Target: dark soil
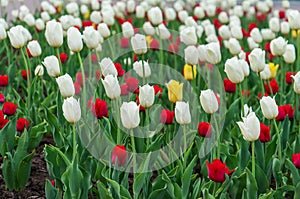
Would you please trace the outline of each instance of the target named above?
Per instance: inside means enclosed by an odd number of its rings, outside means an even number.
[[[11,191],[13,192],[6,190],[6,189],[3,177],[0,171],[0,198],[11,199],[9,198],[18,199],[40,199],[45,198],[45,180],[50,178],[49,177],[48,172],[47,173],[46,163],[44,159],[44,155],[43,151],[45,143],[46,144],[50,144],[54,145],[53,141],[52,136],[47,136],[41,141],[40,146],[36,149],[36,153],[32,160],[32,164],[30,177],[28,181],[24,190],[16,192],[17,191]],[[2,165],[2,161],[3,157],[0,156],[0,165]]]

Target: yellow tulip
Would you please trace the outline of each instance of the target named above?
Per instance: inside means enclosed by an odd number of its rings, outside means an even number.
[[[271,73],[270,78],[275,78],[277,73],[277,71],[279,67],[279,66],[277,63],[275,66],[275,64],[271,62],[267,65],[269,65],[269,68]]]
[[[89,19],[90,15],[90,11],[89,10],[83,15],[84,19]]]
[[[188,81],[193,79],[196,78],[197,71],[196,69],[196,65],[192,65],[194,66],[187,64],[185,64],[184,67],[183,74],[185,79],[188,80]]]
[[[292,30],[292,37],[295,38],[297,37],[297,31],[296,30]]]
[[[178,81],[172,80],[167,84],[168,92],[168,97],[170,102],[175,103],[182,100],[183,84],[184,83],[179,83]]]
[[[60,5],[56,7],[58,13],[60,13],[62,11],[63,7],[63,5]]]
[[[146,36],[146,40],[148,48],[150,48],[150,43],[152,42],[153,38],[150,36]]]

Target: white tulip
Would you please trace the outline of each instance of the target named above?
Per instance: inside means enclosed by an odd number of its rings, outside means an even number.
[[[157,35],[162,39],[165,40],[170,38],[171,34],[164,24],[163,23],[159,25],[156,30],[157,31]]]
[[[275,17],[272,17],[269,21],[269,27],[272,31],[276,33],[280,31],[280,23],[279,18]]]
[[[118,74],[117,70],[116,69],[112,60],[108,57],[107,58],[103,58],[99,64],[100,64],[101,71],[104,76],[110,75],[117,76]]]
[[[34,57],[37,57],[41,55],[42,51],[39,43],[37,42],[39,41],[34,40],[32,41],[30,41],[27,46],[31,55]]]
[[[65,118],[68,122],[73,124],[74,123],[80,120],[81,116],[81,110],[79,100],[78,101],[72,97],[66,99],[65,98],[62,106],[63,114]]]
[[[100,11],[93,11],[90,15],[90,19],[93,23],[97,24],[101,23],[102,19],[102,17]]]
[[[8,34],[8,36],[10,40],[11,45],[15,48],[21,48],[26,44],[27,40],[23,34],[21,34],[24,28],[23,26],[18,25],[13,27],[7,32]]]
[[[272,40],[270,43],[271,53],[275,56],[280,56],[284,54],[286,49],[287,43],[287,42],[284,38],[280,36],[280,37],[277,38]]]
[[[82,36],[80,32],[77,28],[73,27],[70,27],[67,32],[67,41],[69,49],[73,52],[79,52],[81,51],[83,47]]]
[[[129,38],[133,36],[134,34],[134,30],[132,24],[128,22],[124,22],[121,27],[122,27],[122,32],[124,37]]]
[[[204,27],[204,28],[206,36],[212,35],[216,35],[216,30],[214,25],[210,24],[209,24]]]
[[[258,28],[255,28],[251,30],[250,35],[256,43],[261,43],[263,40],[262,36]]]
[[[103,85],[105,89],[106,94],[109,98],[114,99],[119,97],[121,93],[121,91],[119,83],[117,77],[110,74],[110,75],[105,76],[104,81],[102,78],[101,80]]]
[[[296,30],[300,29],[300,22],[299,17],[300,19],[300,14],[298,10],[292,10],[288,12],[288,21],[291,29],[295,29]]]
[[[153,86],[151,86],[148,84],[145,85],[139,88],[139,99],[140,105],[146,108],[147,108],[153,105],[155,97],[155,92]]]
[[[235,38],[239,40],[241,40],[243,37],[242,28],[240,26],[236,25],[234,26],[232,26],[230,30],[231,30],[231,35]]]
[[[41,13],[41,17],[44,22],[47,22],[51,20],[51,18],[48,12],[44,11]]]
[[[176,122],[182,125],[191,123],[191,116],[189,108],[189,103],[187,102],[177,101],[175,107],[175,116]]]
[[[140,5],[139,4],[136,8],[136,17],[140,19],[145,17],[145,9]]]
[[[152,7],[150,10],[149,9],[147,14],[150,21],[153,25],[158,25],[162,23],[163,18],[161,9],[158,7]]]
[[[35,20],[34,16],[30,13],[29,13],[26,15],[25,16],[23,19],[23,20],[26,24],[30,26],[34,26],[35,24]]]
[[[294,80],[294,86],[293,89],[294,87],[294,92],[298,94],[300,94],[300,72],[297,72],[295,76],[294,74],[292,77]]]
[[[140,121],[139,110],[139,106],[135,103],[137,102],[130,101],[132,102],[123,102],[123,103],[120,108],[121,120],[123,126],[128,129],[132,129],[137,127],[138,126],[139,126]]]
[[[98,30],[98,31],[102,37],[106,38],[110,36],[110,34],[111,34],[109,29],[106,23],[100,23],[97,28]]]
[[[234,38],[230,38],[228,42],[228,46],[229,50],[232,55],[236,55],[240,53],[241,51],[241,47],[238,40]]]
[[[131,44],[133,49],[135,53],[139,55],[144,54],[147,52],[147,45],[145,35],[139,34],[134,35],[131,39]]]
[[[172,21],[176,19],[176,13],[174,9],[172,8],[166,8],[164,12],[165,14],[166,20],[168,21]]]
[[[188,27],[184,28],[181,32],[180,30],[180,41],[182,42],[186,45],[196,45],[197,41],[196,31],[194,27]]]
[[[194,15],[199,19],[201,19],[205,17],[205,13],[203,7],[197,6],[194,10]]]
[[[60,71],[59,62],[57,58],[57,57],[52,55],[52,56],[45,57],[44,61],[42,62],[44,66],[45,66],[47,71],[49,75],[49,76],[54,77],[56,77],[60,75]]]
[[[200,102],[203,109],[206,113],[211,114],[215,113],[218,109],[219,107],[217,99],[214,92],[210,89],[205,90],[201,91],[200,98]]]
[[[212,4],[207,5],[205,8],[204,8],[208,16],[211,17],[215,16],[216,10],[216,6]]]
[[[74,96],[75,92],[75,90],[72,78],[71,77],[67,72],[66,74],[57,78],[56,77],[56,81],[59,87],[60,92],[63,97],[69,97]]]
[[[198,52],[198,57],[200,62],[206,62],[206,45],[202,44],[203,45],[199,45],[197,48]]]
[[[267,63],[263,71],[260,72],[260,75],[261,79],[266,80],[270,79],[271,77],[271,72],[269,67]]]
[[[143,29],[146,34],[149,35],[154,35],[155,34],[155,30],[151,23],[149,22],[145,22],[143,25]]]
[[[285,51],[283,55],[284,61],[287,63],[291,64],[295,62],[296,58],[295,46],[292,44],[287,44]]]
[[[281,21],[280,30],[281,28],[281,33],[286,35],[289,34],[290,30],[290,26],[288,22],[284,21],[282,23]]]
[[[75,20],[74,16],[68,15],[64,15],[60,17],[60,22],[62,26],[63,30],[67,31],[69,28],[74,26],[75,24]]]
[[[185,61],[186,63],[192,65],[196,65],[198,62],[198,51],[196,47],[194,46],[189,46],[184,49]]]
[[[277,117],[278,113],[278,107],[276,103],[275,99],[269,96],[263,96],[261,100],[260,98],[260,104],[262,111],[263,114],[265,118],[269,119],[273,119]]]
[[[3,25],[0,23],[0,40],[2,40],[6,39],[7,35],[6,31]]]
[[[218,30],[219,34],[222,38],[222,39],[226,40],[230,39],[231,35],[231,33],[229,27],[226,25],[222,25]]]
[[[260,49],[261,48],[257,48],[253,49],[249,55],[249,60],[251,69],[255,72],[260,72],[264,70],[265,66],[265,51]]]
[[[44,67],[42,65],[38,65],[35,69],[34,74],[37,76],[41,76],[39,77],[43,76],[44,72]]]
[[[185,25],[189,27],[196,27],[198,25],[196,21],[195,21],[193,17],[190,16],[186,18],[184,22]]]
[[[234,84],[241,83],[243,81],[245,76],[244,73],[243,67],[240,66],[239,61],[237,58],[238,57],[232,57],[234,58],[227,59],[225,63],[225,70],[224,70],[231,82],[236,83]]]
[[[249,76],[250,72],[250,69],[248,63],[245,59],[239,59],[238,61],[240,66],[243,70],[244,74],[245,77]]]
[[[35,26],[38,31],[41,31],[45,29],[45,25],[44,21],[40,18],[35,21]]]
[[[141,60],[139,61],[137,61],[133,63],[133,70],[142,78],[143,78],[145,74],[145,77],[149,77],[151,74],[151,70],[149,65],[148,62]],[[143,63],[144,65],[144,73],[143,70]]]
[[[220,46],[218,42],[213,42],[206,45],[206,59],[209,63],[214,64],[218,64],[221,60],[221,53]]]
[[[229,18],[227,13],[224,11],[222,11],[218,16],[219,21],[223,24],[228,23],[229,22]]]
[[[97,31],[91,26],[87,27],[85,27],[85,30],[83,32],[83,40],[88,48],[91,49],[95,49],[97,48],[100,41],[101,36],[98,31]]]
[[[50,21],[49,20],[46,24],[46,28],[45,35],[47,41],[50,46],[55,47],[60,47],[63,43],[63,31],[61,23],[57,22],[54,19]]]
[[[187,12],[188,11],[182,10],[178,12],[178,17],[181,23],[182,22],[183,23],[184,21],[185,23],[185,21],[188,17],[189,16]]]
[[[260,132],[260,124],[259,120],[255,114],[254,112],[250,112],[246,117],[242,117],[243,122],[237,122],[238,125],[240,129],[243,136],[244,140],[252,142],[257,140],[259,138]]]
[[[133,0],[129,0],[128,2],[127,0],[127,4],[126,7],[127,5],[127,10],[129,13],[133,13],[135,9],[135,1]]]
[[[259,47],[259,44],[258,44],[254,41],[252,37],[248,37],[247,40],[248,45],[250,49],[251,50],[252,50]]]

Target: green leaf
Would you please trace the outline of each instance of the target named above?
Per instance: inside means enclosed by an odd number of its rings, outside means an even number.
[[[109,192],[108,191],[107,187],[105,187],[105,186],[102,182],[98,181],[97,184],[97,191],[98,189],[99,198],[104,199],[113,199],[113,198]]]
[[[295,190],[294,199],[296,199],[300,198],[300,182],[298,182],[295,188]]]
[[[187,167],[184,172],[182,178],[182,198],[188,198],[190,184],[191,182],[191,178],[193,170],[194,166],[195,168],[196,161],[198,157],[199,156],[195,156],[188,166]]]
[[[258,194],[265,193],[269,187],[269,181],[264,170],[257,164],[256,163],[255,172],[256,170],[255,175],[256,181],[259,182],[258,190]]]
[[[5,184],[7,188],[7,189],[11,191],[15,189],[16,183],[15,175],[14,162],[12,156],[10,152],[7,152],[6,156],[4,156],[2,170],[2,174],[4,178]]]
[[[299,172],[298,170],[292,162],[288,159],[286,159],[286,165],[287,169],[289,169],[291,171],[292,177],[293,182],[294,186],[298,185],[300,181],[300,177]]]
[[[151,173],[137,173],[134,178],[133,187],[133,193],[135,197],[137,197],[142,189],[143,187],[143,186],[147,186],[147,184],[145,185],[146,182],[148,182],[148,181],[151,177]]]
[[[215,197],[209,193],[208,189],[206,188],[202,190],[204,199],[215,199]]]
[[[131,198],[131,196],[128,190],[126,189],[121,185],[117,182],[108,178],[106,178],[106,179],[110,185],[111,185],[113,189],[116,193],[119,198]]]
[[[276,187],[277,186],[282,182],[282,174],[280,160],[276,158],[274,158],[273,161],[272,167],[273,175],[275,179],[276,183]]]
[[[250,158],[250,154],[248,148],[249,150],[249,142],[245,141],[246,140],[241,140],[241,144],[240,142],[241,147],[239,151],[239,169],[244,170],[247,165]]]
[[[18,167],[16,171],[17,173],[17,175],[16,175],[19,187],[17,188],[21,189],[25,188],[25,186],[30,176],[31,168],[31,161],[35,153],[35,151],[34,151],[30,154],[29,154],[23,158],[20,162]]]
[[[282,130],[283,130],[281,134],[281,141],[282,149],[283,151],[286,147],[286,145],[289,140],[290,129],[290,125],[289,118],[287,117],[285,117],[285,119],[282,124]]]
[[[165,184],[164,187],[160,188],[161,189],[156,189],[150,194],[148,199],[165,199],[166,191],[165,191],[167,187],[167,184]]]
[[[58,199],[62,197],[58,194],[58,192],[56,188],[52,186],[52,184],[49,179],[46,179],[45,186],[45,194],[47,199]]]
[[[250,199],[256,199],[258,195],[257,194],[258,190],[257,183],[254,176],[253,175],[248,168],[246,168],[247,184],[247,198]]]

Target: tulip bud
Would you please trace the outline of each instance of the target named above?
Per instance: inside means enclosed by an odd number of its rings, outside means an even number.
[[[159,7],[154,7],[150,9],[147,14],[150,21],[153,25],[158,25],[162,23],[163,18],[161,10]]]
[[[135,1],[133,0],[129,0],[128,2],[127,0],[127,4],[126,7],[127,5],[127,10],[129,13],[133,13],[135,9]]]
[[[85,43],[89,49],[96,49],[98,47],[100,40],[101,35],[91,26],[88,27],[87,26],[83,32],[83,39]]]
[[[247,40],[248,45],[251,51],[252,50],[256,48],[259,48],[259,45],[254,41],[252,37],[248,37]]]
[[[256,49],[253,49],[249,55],[249,60],[251,69],[255,72],[259,72],[263,71],[263,70],[265,67],[265,51],[264,51],[259,48],[254,48]]]
[[[133,70],[142,78],[144,77],[145,74],[145,77],[149,77],[151,74],[151,70],[149,66],[148,62],[141,60],[142,61],[138,61],[134,62],[133,66]],[[143,69],[143,63],[144,65],[144,72]]]
[[[205,17],[205,13],[203,7],[197,6],[194,10],[194,14],[197,18],[201,19]]]
[[[131,39],[131,44],[133,49],[135,53],[139,55],[141,54],[145,54],[147,51],[147,47],[146,40],[145,36],[140,34],[138,34],[134,35]]]
[[[243,135],[244,140],[252,142],[257,140],[259,138],[260,132],[260,124],[259,120],[255,114],[254,112],[250,112],[246,117],[242,117],[243,121],[244,122],[237,122],[238,125]]]
[[[288,12],[288,21],[290,25],[290,28],[293,29],[297,30],[300,29],[300,22],[299,17],[300,19],[300,14],[298,10],[292,10]]]
[[[218,42],[213,42],[206,45],[206,57],[207,55],[206,59],[209,63],[214,64],[218,64],[221,60],[221,55],[220,46]]]
[[[180,22],[184,23],[186,19],[187,19],[189,15],[188,15],[187,11],[183,10],[181,10],[177,13],[179,14],[177,15]]]
[[[164,23],[160,24],[156,30],[157,31],[157,35],[162,39],[165,40],[170,38],[171,34],[164,24],[162,24]]]
[[[223,183],[226,180],[225,175],[225,174],[230,175],[235,171],[233,170],[229,170],[225,163],[222,162],[218,159],[214,159],[212,163],[209,163],[207,159],[206,163],[208,174],[208,176],[211,180],[215,182],[219,182]]]
[[[73,124],[74,123],[80,120],[81,116],[81,110],[79,100],[78,98],[78,101],[72,97],[66,99],[65,98],[62,106],[63,114],[65,118],[68,122]]]
[[[48,72],[49,76],[54,77],[56,77],[60,75],[60,71],[59,62],[56,56],[49,56],[47,57],[46,57],[42,63],[46,68],[47,72]]]
[[[124,22],[122,25],[122,32],[124,37],[129,38],[133,36],[134,34],[134,30],[132,24],[128,22]]]
[[[136,17],[140,19],[145,17],[145,9],[140,5],[139,4],[136,8]]]
[[[54,20],[49,21],[46,23],[46,27],[45,36],[47,41],[50,46],[55,47],[60,47],[63,43],[63,31],[61,23],[57,22],[53,19]]]
[[[199,122],[198,125],[198,132],[201,137],[205,137],[210,138],[211,136],[211,127],[210,123],[206,122]]]
[[[227,13],[224,11],[222,11],[218,16],[219,21],[223,24],[225,24],[229,22],[229,18]]]
[[[30,52],[30,53],[33,57],[37,57],[41,55],[41,48],[39,43],[37,42],[39,41],[34,40],[32,41],[30,41],[27,46]]]
[[[181,31],[180,32],[180,41],[184,43],[186,45],[196,45],[197,41],[196,31],[194,27],[188,27],[186,28]]]
[[[23,32],[25,28],[23,26],[19,25],[13,27],[7,32],[8,34],[8,36],[10,40],[11,45],[15,48],[21,48],[26,44],[27,40],[27,38],[21,33]]]
[[[260,75],[261,79],[266,80],[270,79],[271,77],[271,72],[269,67],[266,63],[266,65],[263,71],[260,72]]]
[[[261,34],[258,28],[254,28],[250,33],[250,35],[256,43],[261,43],[263,39]]]
[[[154,98],[155,94],[153,86],[151,86],[148,84],[145,85],[139,88],[139,99],[140,105],[144,107],[145,108],[147,108],[153,105],[154,101]]]
[[[137,127],[139,125],[140,121],[139,111],[140,107],[134,102],[133,101],[129,102],[123,102],[123,103],[120,108],[121,120],[123,126],[128,129],[132,129]]]
[[[167,83],[168,93],[168,97],[170,102],[175,103],[182,100],[183,84],[184,83],[179,83],[179,82],[174,80],[170,80],[168,84]]]
[[[34,74],[41,77],[42,75],[43,77],[44,71],[44,67],[42,65],[38,65],[35,69]]]
[[[191,121],[191,116],[189,108],[189,104],[187,101],[187,103],[185,102],[177,101],[175,107],[175,116],[176,122],[182,125],[187,124],[189,124]]]
[[[226,25],[222,25],[218,30],[219,34],[222,38],[222,39],[226,40],[230,39],[231,35],[231,33],[229,27]]]
[[[234,58],[228,59],[226,60],[225,65],[225,70],[224,70],[228,77],[230,81],[236,84],[241,82],[243,81],[245,76],[244,71],[240,64],[239,63],[239,59],[238,61],[237,57],[232,57]]]
[[[200,45],[197,47],[198,53],[198,57],[200,62],[206,62],[206,45]]]
[[[298,94],[300,94],[300,72],[297,72],[296,75],[291,75],[291,76],[294,80],[294,92]]]
[[[210,89],[205,90],[201,91],[200,98],[200,102],[203,109],[206,113],[211,114],[215,113],[218,109],[218,102],[215,93]]]
[[[290,26],[288,22],[284,21],[282,23],[281,21],[280,30],[281,28],[281,33],[286,35],[289,34],[290,30]]]
[[[72,79],[70,75],[66,73],[66,74],[57,78],[56,77],[56,81],[59,87],[60,92],[63,97],[70,97],[74,95],[75,94],[75,90]]]
[[[6,31],[3,25],[0,23],[0,40],[2,40],[6,39],[7,35]]]
[[[241,49],[241,47],[237,39],[233,38],[230,38],[228,43],[228,47],[230,52],[232,55],[236,55],[240,53]]]
[[[28,129],[30,125],[30,121],[25,118],[19,118],[16,123],[16,130],[19,132],[23,132],[25,128]]]
[[[269,21],[269,27],[272,31],[276,33],[280,31],[280,23],[279,18],[275,17],[272,17]]]
[[[189,46],[184,49],[185,61],[186,63],[192,65],[196,65],[198,62],[198,52],[196,47],[194,46]]]
[[[266,97],[264,95],[260,101],[260,104],[264,117],[268,119],[273,119],[277,117],[278,113],[278,107],[274,98],[269,97],[271,96]]]
[[[287,44],[285,51],[283,55],[284,61],[289,64],[290,64],[294,63],[296,59],[296,55],[295,48],[293,44]]]
[[[174,9],[172,8],[166,8],[164,13],[167,21],[172,21],[176,19],[176,13]]]
[[[151,23],[149,22],[145,22],[143,25],[143,29],[146,34],[149,35],[154,35],[155,34],[155,30]]]
[[[172,124],[174,117],[174,111],[171,112],[170,110],[166,109],[162,110],[162,111],[160,115],[160,119],[161,123],[166,124]]]
[[[184,65],[183,74],[185,79],[189,81],[194,79],[195,77],[196,79],[197,72],[196,65],[192,65],[186,64]]]
[[[45,25],[44,21],[40,18],[35,21],[35,26],[38,31],[41,31],[45,29]]]
[[[117,76],[118,74],[118,73],[114,65],[114,64],[110,58],[103,58],[99,64],[100,64],[101,71],[104,76],[110,75]]]
[[[70,27],[67,32],[68,45],[69,49],[73,52],[79,52],[81,51],[83,47],[82,36],[80,32],[77,28],[73,27]]]
[[[275,38],[275,33],[271,31],[273,30],[269,29],[261,29],[261,33],[263,38],[263,40],[270,40]]]
[[[208,16],[211,17],[215,16],[216,10],[216,6],[212,4],[207,5],[205,8],[204,8]]]
[[[100,23],[97,28],[98,30],[98,31],[102,37],[106,38],[110,36],[110,31],[107,25],[108,24],[102,23]]]
[[[127,152],[125,146],[117,145],[113,148],[111,156],[112,165],[113,164],[119,163],[118,164],[119,167],[123,165],[125,165],[128,153],[127,155]]]
[[[282,37],[278,37],[278,38],[272,40],[270,44],[271,49],[271,53],[275,56],[280,56],[284,54],[286,49],[287,44],[287,40],[286,42]]]
[[[235,39],[241,40],[243,37],[242,28],[240,26],[236,25],[232,26],[230,30],[231,32],[232,37],[237,38]]]
[[[105,89],[106,94],[109,98],[114,99],[119,97],[121,93],[121,91],[119,83],[117,77],[110,74],[106,76],[105,75],[104,81],[102,78],[101,80]]]

